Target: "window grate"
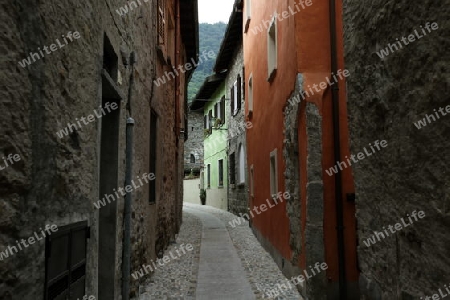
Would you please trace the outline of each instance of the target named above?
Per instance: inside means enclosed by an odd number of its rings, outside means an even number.
[[[57,232],[46,237],[45,264],[45,283],[44,300],[65,299],[69,297],[72,299],[82,298],[85,294],[86,255],[87,240],[89,237],[89,228],[86,221],[65,226],[58,228]]]

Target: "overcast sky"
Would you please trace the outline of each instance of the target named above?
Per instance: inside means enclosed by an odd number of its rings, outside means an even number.
[[[221,21],[225,23],[229,23],[228,22],[235,0],[198,0],[199,22],[202,23],[216,23]]]

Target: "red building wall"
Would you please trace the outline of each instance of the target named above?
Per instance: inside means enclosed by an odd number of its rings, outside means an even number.
[[[244,56],[247,84],[249,75],[253,74],[253,115],[250,119],[254,126],[247,131],[248,165],[254,165],[254,197],[250,197],[250,207],[262,205],[270,195],[270,153],[273,149],[278,148],[278,191],[285,191],[285,178],[284,173],[286,166],[283,156],[284,124],[284,111],[287,101],[294,90],[297,74],[302,73],[304,80],[303,88],[307,91],[307,86],[324,82],[326,77],[331,78],[331,55],[329,9],[328,1],[312,1],[309,6],[305,3],[304,8],[297,2],[291,1],[252,1],[249,29],[244,36]],[[334,177],[326,175],[325,170],[336,164],[334,156],[332,106],[331,89],[327,88],[307,98],[306,101],[316,105],[322,118],[322,150],[323,206],[323,224],[325,255],[325,260],[328,265],[327,278],[333,282],[337,282],[339,278]],[[255,229],[287,260],[291,259],[292,252],[289,243],[289,221],[286,211],[286,203],[284,202],[256,216],[252,223]],[[358,282],[358,273],[356,262],[356,228],[354,203],[345,200],[348,193],[355,193],[351,168],[346,168],[342,173],[342,184],[344,212],[346,273],[348,282]],[[305,237],[307,197],[306,188],[308,180],[306,167],[308,154],[307,146],[308,140],[306,128],[305,102],[301,101],[298,118],[299,160],[301,215],[301,226],[303,249],[308,242]],[[278,40],[277,72],[272,82],[267,82],[267,33],[263,24],[263,30],[255,35],[253,29],[262,24],[264,20],[270,20],[274,11],[281,13],[295,7],[296,3],[300,11],[277,23]],[[340,125],[341,157],[350,156],[347,117],[345,81],[339,81],[340,109]],[[338,0],[336,17],[337,27],[338,68],[344,70],[342,16],[342,5]],[[306,252],[302,251],[298,267],[306,269]]]

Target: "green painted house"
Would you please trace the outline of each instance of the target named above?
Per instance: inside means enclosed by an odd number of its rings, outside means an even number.
[[[228,210],[228,195],[227,197],[228,185],[227,136],[227,122],[226,118],[229,108],[225,96],[225,76],[218,74],[207,77],[191,105],[191,110],[199,111],[203,111],[204,117],[204,165],[201,174],[201,188],[206,189],[207,198],[206,199],[206,204],[222,209]]]

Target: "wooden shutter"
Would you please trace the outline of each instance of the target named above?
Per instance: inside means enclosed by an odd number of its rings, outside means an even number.
[[[234,109],[235,111],[234,104],[234,84],[233,87],[232,87],[230,92],[231,98],[230,104],[231,106],[231,114],[233,117],[234,113]]]
[[[222,120],[222,124],[226,123],[225,122],[225,97],[222,97],[221,101],[220,102],[221,109],[220,110],[221,115],[220,118]]]
[[[44,300],[71,299],[81,299],[85,295],[86,275],[86,256],[87,240],[89,237],[89,228],[86,221],[84,221],[58,228],[58,231],[46,237],[45,262],[45,285]]]
[[[208,121],[209,125],[209,128],[208,128],[211,134],[212,132],[212,110],[209,110],[209,112],[208,116],[209,122]]]
[[[219,160],[219,186],[223,186],[223,160],[221,160],[223,159]]]
[[[241,102],[242,98],[241,96],[242,90],[241,79],[240,75],[238,75],[237,80],[237,110],[239,111],[241,108]]]

